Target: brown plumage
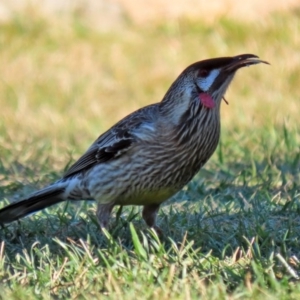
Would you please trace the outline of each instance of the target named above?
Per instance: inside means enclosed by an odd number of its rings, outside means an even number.
[[[17,203],[11,204],[0,210],[0,223],[8,223],[34,212],[62,201],[72,200],[93,199],[97,201],[97,217],[101,227],[106,227],[108,223],[110,214],[115,205],[143,205],[143,217],[148,226],[154,227],[156,215],[160,204],[176,193],[191,180],[212,155],[218,144],[220,133],[220,107],[221,101],[236,71],[242,67],[264,62],[254,55],[250,54],[244,54],[233,57],[226,57],[204,60],[193,64],[184,70],[171,86],[161,102],[144,107],[127,116],[99,137],[86,152],[64,175],[60,180]]]

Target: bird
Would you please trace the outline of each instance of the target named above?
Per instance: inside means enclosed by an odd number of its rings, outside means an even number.
[[[145,222],[150,228],[159,229],[155,221],[161,204],[178,192],[193,178],[214,153],[220,138],[220,107],[226,91],[237,71],[244,67],[261,63],[270,64],[253,54],[242,54],[237,56],[212,58],[196,62],[187,67],[172,84],[161,101],[144,107],[137,110],[122,119],[104,133],[100,135],[81,157],[70,167],[60,179],[46,187],[29,195],[26,199],[8,205],[0,210],[0,225],[6,224],[63,201],[93,200],[97,202],[96,216],[101,229],[108,227],[111,213],[115,206],[134,205],[143,206],[142,215]]]

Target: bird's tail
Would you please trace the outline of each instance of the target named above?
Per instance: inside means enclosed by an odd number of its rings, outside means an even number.
[[[65,200],[63,196],[65,189],[64,187],[59,187],[54,185],[45,188],[33,194],[26,199],[20,201],[16,203],[13,203],[7,206],[0,210],[0,224],[9,223],[25,216],[43,209]]]

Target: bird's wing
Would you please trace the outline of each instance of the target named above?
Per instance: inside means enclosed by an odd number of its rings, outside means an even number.
[[[123,119],[107,131],[101,135],[99,137],[91,146],[82,157],[73,164],[66,172],[63,177],[65,178],[89,169],[95,165],[103,163],[119,157],[128,151],[137,140],[139,135],[139,129],[144,125],[149,126],[155,120],[155,116],[158,110],[156,104],[153,104],[136,111]]]

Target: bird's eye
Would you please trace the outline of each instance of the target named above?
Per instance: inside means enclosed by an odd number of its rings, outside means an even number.
[[[206,69],[200,69],[198,72],[198,76],[202,78],[206,78],[209,74],[209,71]]]

